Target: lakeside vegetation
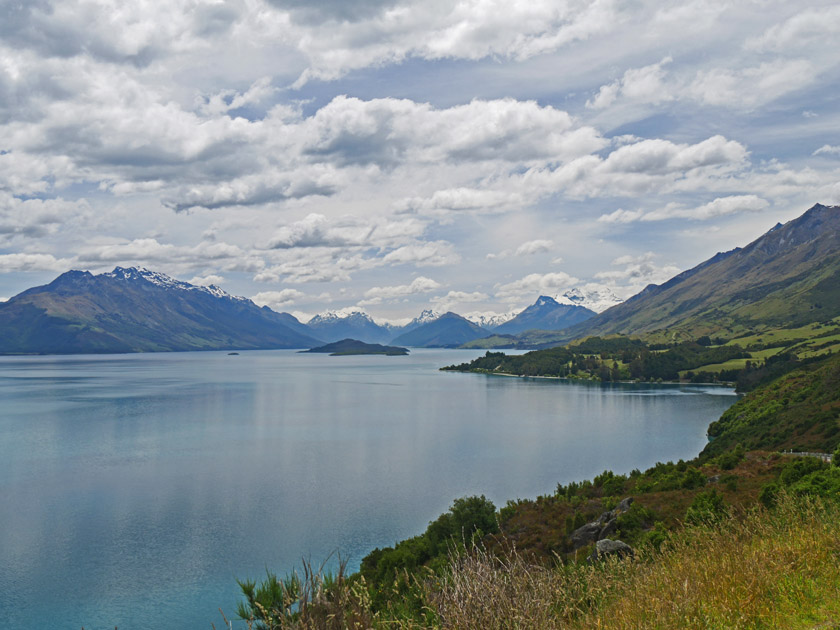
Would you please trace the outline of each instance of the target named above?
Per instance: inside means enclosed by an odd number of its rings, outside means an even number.
[[[803,366],[821,361],[825,357],[840,351],[840,317],[825,322],[793,327],[768,329],[760,333],[753,331],[734,338],[701,336],[695,339],[669,342],[638,337],[617,335],[589,337],[566,345],[514,355],[488,350],[485,355],[470,362],[440,368],[450,371],[608,381],[665,381],[695,383],[724,383],[734,385],[739,392],[746,392]]]
[[[635,470],[625,475],[607,471],[590,480],[559,485],[551,495],[512,500],[499,509],[483,496],[457,499],[449,511],[431,522],[424,533],[366,555],[358,573],[348,575],[343,567],[334,575],[306,567],[302,575],[240,583],[246,599],[238,613],[257,628],[670,628],[812,628],[840,614],[840,517],[840,469],[820,459],[780,453],[782,447],[831,453],[840,443],[840,355],[828,354],[767,383],[762,381],[709,429],[716,438],[695,460],[659,463],[645,471]],[[662,349],[624,338],[591,341],[538,356],[570,365],[574,355],[627,354],[650,364],[672,370],[675,366],[744,351],[741,347],[693,343]],[[602,557],[597,542],[604,539],[619,540],[632,546],[632,558]]]

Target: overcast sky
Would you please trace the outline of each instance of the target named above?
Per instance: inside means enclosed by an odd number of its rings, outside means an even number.
[[[608,285],[622,298],[723,251],[745,244],[776,224],[796,217],[815,203],[840,204],[840,6],[836,2],[567,0],[324,0],[0,0],[0,296],[8,297],[72,268],[99,272],[137,264],[195,283],[212,283],[278,310],[304,314],[359,305],[379,319],[410,318],[429,306],[465,313],[517,311],[537,298],[588,284]]]

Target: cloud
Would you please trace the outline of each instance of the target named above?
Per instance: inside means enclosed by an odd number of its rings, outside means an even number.
[[[821,147],[813,152],[814,156],[823,154],[830,155],[840,155],[840,146],[835,146],[826,144]]]
[[[364,294],[366,301],[375,300],[379,301],[393,299],[405,296],[430,292],[440,288],[441,284],[434,280],[420,275],[407,285],[376,287],[367,290]]]
[[[408,245],[395,249],[384,256],[383,263],[391,265],[412,264],[416,266],[440,266],[454,264],[460,261],[460,256],[455,252],[451,243],[444,241],[432,241]]]
[[[338,226],[331,225],[324,215],[312,213],[304,219],[280,228],[269,242],[269,247],[275,249],[282,249],[298,247],[334,247],[361,246],[368,242],[374,230],[369,226],[350,225]]]
[[[530,241],[524,242],[514,250],[510,249],[504,250],[498,254],[491,253],[486,255],[486,259],[501,259],[508,258],[512,256],[519,257],[527,256],[549,252],[554,246],[554,241],[543,239],[537,239]]]
[[[269,291],[259,292],[250,299],[259,306],[268,306],[274,310],[280,309],[293,304],[307,297],[303,292],[293,289],[288,289],[278,290],[280,291]]]
[[[709,105],[749,109],[774,100],[784,95],[797,90],[815,81],[817,72],[811,61],[804,59],[778,59],[750,67],[733,69],[725,68],[716,68],[700,71],[688,87],[688,95]]]
[[[808,8],[781,23],[769,28],[760,36],[749,38],[744,45],[746,49],[761,52],[784,52],[793,49],[809,49],[816,46],[833,44],[836,40],[836,35],[840,28],[840,6],[830,6],[818,9]]]
[[[673,61],[673,57],[667,56],[657,63],[640,68],[630,69],[625,72],[622,78],[601,87],[598,93],[591,99],[586,101],[586,107],[594,109],[604,109],[610,106],[620,97],[627,100],[655,104],[673,99],[670,89],[662,82],[666,74],[664,67]]]
[[[602,215],[598,218],[598,222],[605,223],[629,223],[640,220],[643,216],[644,212],[637,210],[626,210],[619,208],[611,213]]]
[[[564,291],[578,283],[578,279],[564,272],[553,272],[544,274],[533,273],[511,283],[496,285],[495,290],[495,297],[507,302],[515,302],[535,295],[554,294]]]
[[[67,271],[72,264],[70,260],[57,258],[50,254],[32,253],[13,253],[0,255],[0,273],[19,272],[47,271],[60,272]]]
[[[649,284],[659,284],[680,273],[681,269],[671,264],[660,266],[654,262],[658,256],[651,251],[640,255],[627,255],[616,258],[612,262],[612,266],[623,267],[619,269],[613,269],[596,273],[594,277],[622,297],[628,297],[638,292]]]
[[[195,276],[187,282],[199,286],[208,286],[212,285],[221,286],[225,281],[225,277],[215,274],[211,274],[203,276]]]
[[[756,195],[735,195],[737,196],[720,197],[700,206],[688,208],[678,203],[671,203],[662,208],[656,210],[645,212],[641,210],[627,210],[619,209],[609,214],[600,215],[598,221],[604,223],[628,223],[640,221],[659,221],[678,218],[696,220],[702,220],[746,212],[757,212],[769,207],[769,202]]]
[[[695,220],[702,220],[744,212],[758,212],[769,206],[769,202],[755,195],[741,195],[717,198],[706,204],[693,208],[685,208],[675,204],[651,212],[645,213],[641,220],[646,221],[656,221],[674,218],[685,218]]]
[[[458,306],[471,303],[482,302],[490,298],[488,295],[482,292],[477,291],[473,292],[455,291],[449,291],[445,296],[436,296],[431,299],[432,303],[435,304],[437,310],[442,311],[448,311]]]
[[[508,4],[502,12],[493,0],[467,0],[456,4],[445,2],[404,2],[398,7],[370,12],[365,20],[336,20],[319,23],[317,32],[303,32],[298,47],[308,57],[310,64],[295,85],[300,86],[312,79],[335,79],[354,69],[402,61],[410,57],[429,60],[452,59],[478,59],[493,57],[522,60],[556,50],[573,42],[585,40],[594,35],[608,32],[617,24],[618,12],[613,1],[605,0],[583,3],[558,3],[547,0],[536,0],[527,4]]]

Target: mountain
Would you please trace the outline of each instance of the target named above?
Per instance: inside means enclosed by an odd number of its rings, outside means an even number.
[[[597,313],[603,312],[605,310],[622,302],[622,299],[617,296],[608,288],[595,285],[585,285],[587,286],[573,288],[556,297],[556,301],[561,304],[585,307]]]
[[[232,296],[215,286],[196,286],[147,269],[116,267],[113,272],[96,275],[83,271],[68,271],[49,284],[27,290],[0,305],[0,353],[34,353],[43,354],[128,352],[310,347],[320,341],[310,335],[304,335],[286,325],[287,318],[266,308],[260,308],[246,298]]]
[[[840,207],[816,204],[801,216],[783,225],[778,225],[745,247],[718,254],[708,260],[660,285],[650,285],[634,297],[592,318],[565,331],[568,339],[613,333],[659,335],[671,340],[695,338],[708,335],[729,339],[755,331],[826,321],[840,315]]]
[[[317,315],[306,323],[311,334],[327,342],[332,342],[350,338],[369,343],[385,343],[395,335],[388,327],[377,324],[368,314],[358,310],[332,311]]]
[[[431,309],[424,309],[418,317],[416,317],[407,324],[401,327],[392,327],[392,335],[398,335],[409,332],[417,328],[422,325],[429,323],[438,319],[442,314]]]
[[[513,312],[508,313],[499,314],[491,313],[472,313],[465,316],[468,320],[487,330],[491,330],[513,319],[519,313]]]
[[[595,316],[595,312],[583,306],[560,304],[552,298],[545,296],[540,296],[535,303],[525,309],[512,319],[494,328],[493,332],[499,334],[515,334],[530,330],[561,330]]]
[[[487,330],[452,312],[448,312],[434,320],[428,322],[398,336],[390,342],[395,345],[419,347],[456,347],[466,342],[491,334]]]

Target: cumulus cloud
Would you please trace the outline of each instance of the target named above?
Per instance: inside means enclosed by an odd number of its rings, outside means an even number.
[[[259,292],[250,299],[259,306],[267,306],[274,310],[281,309],[285,307],[296,303],[306,297],[304,293],[295,289],[288,288],[277,291],[269,291]]]
[[[73,264],[70,259],[60,259],[50,254],[34,253],[14,253],[0,255],[0,273],[42,271],[64,272]]]
[[[533,273],[513,282],[497,285],[495,289],[495,295],[498,299],[508,302],[520,301],[524,298],[528,299],[532,296],[539,295],[560,293],[570,288],[579,282],[578,279],[564,272],[553,272],[545,274]]]
[[[630,69],[625,72],[622,78],[601,87],[598,93],[591,99],[586,102],[586,107],[594,109],[603,109],[609,107],[620,97],[628,100],[654,104],[674,99],[669,89],[663,82],[666,72],[664,67],[674,61],[669,55],[657,63],[640,68]]]
[[[659,221],[677,218],[696,220],[702,220],[746,212],[757,212],[769,207],[769,202],[756,195],[734,195],[736,196],[720,197],[700,206],[690,208],[678,203],[671,203],[662,208],[647,212],[640,210],[627,210],[619,209],[609,214],[600,215],[598,221],[604,223],[629,223],[639,221]]]
[[[612,261],[612,266],[621,268],[607,270],[596,273],[594,277],[614,291],[621,297],[628,297],[636,293],[649,284],[659,284],[678,274],[681,270],[672,264],[660,265],[656,264],[655,260],[658,256],[651,251],[637,256],[629,255],[618,257]]]
[[[297,82],[298,87],[313,78],[333,80],[354,69],[415,57],[430,60],[458,58],[475,60],[490,56],[523,60],[611,30],[618,21],[618,9],[612,0],[560,3],[544,0],[537,0],[524,4],[508,4],[502,12],[494,0],[469,0],[455,4],[444,2],[404,2],[398,7],[375,12],[366,20],[353,21],[337,20],[319,24],[318,36],[308,32],[298,45],[310,60],[310,65]]]
[[[280,228],[269,243],[269,247],[275,249],[282,249],[298,247],[331,247],[358,246],[366,244],[374,231],[370,226],[350,225],[332,225],[324,215],[313,213],[301,220]]]
[[[490,298],[487,294],[477,291],[473,292],[457,291],[453,290],[442,296],[434,296],[431,300],[438,311],[448,311],[461,305],[485,301]]]
[[[373,287],[364,293],[364,298],[369,301],[372,300],[386,300],[393,299],[415,294],[427,293],[440,288],[441,284],[430,278],[419,276],[413,280],[410,284],[405,285],[378,287]]]
[[[455,251],[451,243],[444,241],[432,241],[428,242],[421,242],[400,247],[384,255],[383,262],[390,265],[411,264],[418,266],[440,266],[454,264],[460,261],[460,257]]]
[[[486,259],[493,259],[498,258],[502,259],[513,256],[520,257],[544,253],[551,251],[554,246],[554,241],[543,239],[536,239],[530,241],[524,242],[515,249],[504,250],[498,254],[487,254]]]

